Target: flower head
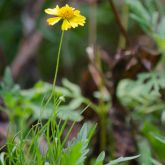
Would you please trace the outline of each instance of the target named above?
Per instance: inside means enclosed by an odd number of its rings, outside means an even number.
[[[76,8],[73,8],[66,4],[66,5],[60,8],[59,8],[58,4],[55,8],[51,9],[49,8],[45,10],[46,13],[50,15],[53,15],[54,17],[47,19],[47,21],[49,25],[53,25],[57,23],[61,20],[63,20],[61,28],[63,30],[67,30],[71,28],[76,28],[78,25],[83,26],[84,26],[86,18],[84,16],[80,15],[80,11],[75,9]]]

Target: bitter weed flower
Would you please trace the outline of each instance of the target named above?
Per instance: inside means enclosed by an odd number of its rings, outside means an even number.
[[[48,24],[53,26],[54,25],[60,21],[61,20],[63,20],[62,25],[61,27],[62,31],[67,30],[71,28],[76,28],[78,25],[83,26],[84,26],[86,18],[80,14],[80,11],[75,9],[76,8],[73,8],[66,4],[66,5],[60,8],[58,5],[55,8],[51,9],[52,8],[45,9],[45,11],[47,14],[55,16],[56,17],[48,18],[47,20]]]

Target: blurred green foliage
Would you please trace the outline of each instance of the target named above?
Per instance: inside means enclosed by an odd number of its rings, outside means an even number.
[[[70,79],[77,80],[80,78],[80,72],[85,68],[87,60],[86,48],[89,44],[89,34],[90,10],[91,6],[84,3],[80,3],[79,7],[83,15],[87,16],[87,22],[85,27],[72,30],[68,31],[65,35],[65,40],[63,44],[62,58],[61,63],[61,71],[64,76],[69,75]],[[26,6],[29,2],[24,0],[18,1],[14,0],[10,1],[6,1],[2,0],[0,4],[0,21],[1,25],[0,30],[0,46],[4,52],[7,59],[8,64],[12,63],[13,60],[17,54],[20,47],[20,43],[23,38],[24,30],[23,22]],[[58,47],[60,35],[60,31],[59,25],[51,28],[46,25],[46,16],[44,12],[40,12],[40,13],[35,26],[37,31],[42,33],[44,39],[41,44],[37,53],[37,65],[42,77],[47,80],[48,80],[54,76],[54,70],[56,62],[56,58]],[[104,47],[114,51],[118,42],[116,36],[118,32],[116,24],[114,22],[114,18],[109,6],[108,2],[103,2],[98,6],[97,11],[97,39],[98,43]],[[47,7],[53,7],[53,2],[49,0],[43,3],[42,11]],[[107,32],[110,35],[107,38]]]
[[[161,1],[150,0],[142,2],[139,0],[131,1],[133,0],[126,0],[126,2],[130,8],[131,12],[130,17],[135,20],[144,31],[146,33],[151,37],[153,38],[153,39],[156,43],[158,47],[161,52],[165,52],[165,32],[164,28],[165,24],[165,12],[164,7],[165,6],[161,5]]]
[[[159,165],[165,161],[165,135],[164,131],[165,121],[165,108],[164,87],[165,89],[164,59],[162,58],[159,63],[157,68],[147,73],[143,73],[138,75],[136,80],[122,80],[118,87],[117,96],[124,107],[128,109],[127,121],[133,121],[134,125],[133,130],[137,147],[137,153],[142,156],[120,158],[106,165],[116,164],[123,161],[139,157],[138,160],[139,164],[143,164],[150,165],[150,164]],[[11,72],[7,69],[3,80],[0,86],[0,96],[2,97],[6,107],[1,107],[1,111],[6,111],[9,115],[11,122],[15,123],[15,133],[26,127],[26,134],[29,130],[29,126],[41,117],[41,106],[52,90],[51,84],[41,81],[37,82],[31,89],[21,89],[19,85],[15,85],[12,79]],[[128,14],[130,17],[128,29],[129,34],[136,33],[134,25],[138,24],[141,29],[154,41],[158,49],[163,55],[165,50],[165,10],[160,0],[149,0],[145,1],[141,0],[126,0],[125,2],[130,10]],[[65,40],[63,44],[62,57],[60,68],[60,77],[70,76],[70,79],[75,81],[80,78],[82,69],[87,69],[87,65],[86,49],[89,43],[90,14],[91,6],[80,2],[79,7],[81,11],[87,18],[87,23],[85,27],[71,30],[65,34]],[[9,1],[0,0],[0,47],[3,51],[10,65],[17,54],[23,36],[24,28],[22,21],[25,7],[28,2],[24,0],[20,1],[14,0]],[[48,80],[53,77],[60,35],[59,25],[51,28],[46,25],[44,12],[41,12],[36,23],[36,30],[43,34],[43,40],[37,53],[37,66],[43,79]],[[82,96],[80,87],[64,79],[61,86],[56,87],[58,100],[60,104],[57,111],[57,116],[59,120],[63,120],[82,121],[82,113],[85,109],[82,104],[89,106],[99,114],[99,106],[94,104]],[[96,10],[97,30],[97,44],[104,48],[109,52],[115,52],[117,48],[119,35],[119,29],[116,24],[114,17],[108,2],[104,1],[99,3]],[[64,165],[71,160],[70,164],[83,164],[89,150],[87,148],[90,138],[86,137],[90,129],[94,132],[95,127],[89,129],[86,124],[79,133],[78,137],[71,142],[67,148],[62,148],[62,154],[60,158]],[[49,121],[54,108],[52,100],[42,115],[42,119]],[[97,158],[92,160],[96,165],[102,165],[106,159],[104,151]],[[17,154],[18,158],[21,153],[20,146],[18,153],[15,147],[13,143],[9,149],[13,155]],[[46,1],[41,9],[53,6],[53,1]],[[37,158],[41,160],[41,156],[38,151]],[[3,152],[0,157],[1,161],[4,157]],[[111,123],[111,119],[108,118],[108,123]],[[53,146],[50,146],[50,149],[54,150]],[[97,96],[101,96],[98,91]],[[108,108],[112,103],[108,103]],[[111,136],[107,138],[111,141]],[[35,147],[39,144],[35,143]],[[109,102],[112,100],[108,99]]]
[[[19,86],[14,84],[11,75],[9,68],[7,68],[4,76],[3,80],[0,85],[0,95],[5,103],[5,107],[1,106],[0,109],[2,111],[7,112],[10,119],[10,127],[8,133],[10,133],[6,143],[7,151],[9,152],[0,152],[0,163],[6,165],[9,161],[9,164],[25,164],[23,163],[30,164],[48,164],[57,163],[63,165],[83,165],[87,157],[88,152],[90,151],[88,146],[97,126],[86,122],[82,127],[77,136],[77,137],[68,142],[67,147],[64,145],[70,133],[71,127],[67,133],[63,141],[62,141],[61,137],[64,132],[64,129],[68,120],[79,121],[82,119],[81,113],[77,110],[82,104],[86,102],[84,97],[81,94],[80,88],[76,85],[72,83],[65,79],[63,82],[64,87],[56,87],[57,98],[58,96],[57,104],[59,104],[57,111],[53,108],[54,105],[51,101],[48,106],[42,111],[43,96],[49,94],[49,96],[52,89],[52,85],[39,81],[33,88],[26,90],[21,90]],[[136,156],[126,157],[121,157],[115,160],[109,162],[107,165],[112,165],[128,161],[137,158],[141,155]],[[90,165],[103,165],[105,157],[105,153],[103,151],[97,158],[96,160],[91,161]],[[37,132],[35,128],[38,126],[33,124],[36,120],[42,120],[47,119],[46,124]],[[38,138],[40,137],[45,138],[47,147],[42,152],[39,148]],[[49,124],[55,124],[56,131],[51,133],[53,133],[52,137],[46,131],[50,132],[49,131]],[[52,117],[55,112],[57,112],[57,116],[60,120],[59,123]],[[67,101],[67,105],[61,103],[68,99],[68,98],[72,101]],[[56,142],[52,145],[50,141],[51,137]],[[30,128],[31,124],[34,127]],[[43,147],[41,143],[41,147]]]
[[[163,101],[159,92],[160,88],[164,90],[164,82],[165,80],[164,73],[152,73],[140,74],[138,80],[136,81],[127,80],[121,81],[121,82],[118,88],[118,96],[124,106],[131,110],[130,115],[129,117],[128,115],[128,121],[132,118],[135,123],[138,124],[138,130],[136,130],[139,135],[140,132],[141,136],[136,139],[139,141],[140,153],[142,154],[140,155],[144,155],[144,159],[148,159],[149,156],[145,156],[144,153],[147,154],[147,153],[151,155],[151,153],[156,154],[159,159],[164,160],[165,155],[164,151],[165,145],[160,142],[157,141],[152,134],[162,135],[165,136],[164,131],[164,124],[162,120],[162,116],[164,112],[165,106],[164,99]],[[147,138],[149,142],[150,143],[146,142],[144,138]],[[158,85],[162,83],[163,87]],[[146,150],[148,145],[148,153]],[[144,161],[142,156],[142,163]],[[146,147],[142,146],[147,145]]]

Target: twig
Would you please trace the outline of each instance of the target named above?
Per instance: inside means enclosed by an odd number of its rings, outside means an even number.
[[[129,38],[127,33],[123,25],[122,24],[120,17],[116,8],[113,2],[113,0],[108,0],[110,4],[115,17],[115,18],[120,30],[124,37],[126,41],[126,45],[130,44],[129,43]]]

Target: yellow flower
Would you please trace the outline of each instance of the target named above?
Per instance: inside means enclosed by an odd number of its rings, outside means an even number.
[[[67,30],[71,28],[75,28],[79,25],[84,26],[86,18],[84,16],[80,15],[80,11],[75,9],[76,8],[73,8],[66,4],[66,5],[60,8],[59,8],[58,4],[55,8],[51,9],[49,8],[45,10],[46,13],[50,15],[54,15],[56,17],[54,17],[47,19],[47,21],[49,25],[53,25],[57,23],[61,20],[63,20],[63,22],[61,28],[63,30]]]

